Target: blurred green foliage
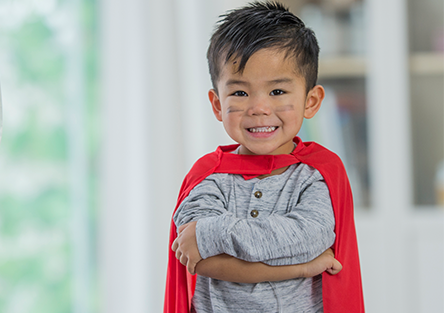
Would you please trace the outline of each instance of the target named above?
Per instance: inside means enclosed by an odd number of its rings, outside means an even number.
[[[11,32],[10,36],[13,37],[11,48],[14,52],[14,63],[17,67],[17,72],[19,75],[22,83],[34,83],[40,85],[46,89],[52,90],[60,90],[60,83],[64,81],[59,79],[63,77],[64,59],[63,52],[57,42],[55,31],[48,26],[45,16],[34,15],[24,22],[21,27]]]
[[[3,136],[0,146],[0,313],[73,313],[73,281],[73,240],[71,231],[73,208],[68,175],[70,165],[69,153],[70,145],[66,120],[67,116],[66,99],[67,64],[70,62],[61,28],[66,27],[59,15],[69,17],[69,0],[55,1],[53,10],[38,10],[39,2],[0,1],[0,10],[11,9],[10,14],[0,16],[0,73],[3,101]],[[80,18],[74,24],[80,29],[82,41],[78,46],[84,68],[83,86],[86,112],[87,150],[91,170],[84,184],[89,187],[88,201],[92,221],[88,226],[94,236],[96,175],[94,170],[99,136],[97,106],[97,34],[96,1],[83,0],[74,4],[80,6]],[[94,298],[96,283],[92,280],[91,292]]]

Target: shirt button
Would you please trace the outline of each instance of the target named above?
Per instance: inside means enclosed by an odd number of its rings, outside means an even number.
[[[262,192],[260,191],[256,191],[254,194],[255,197],[257,198],[261,198],[262,196]]]
[[[260,213],[256,210],[252,210],[250,213],[250,215],[254,218],[256,218],[259,214]]]

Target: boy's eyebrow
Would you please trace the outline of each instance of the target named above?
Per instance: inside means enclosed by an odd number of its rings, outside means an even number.
[[[234,79],[230,79],[226,82],[226,86],[235,85],[249,85],[249,83],[245,81]]]
[[[293,82],[293,79],[291,78],[283,77],[285,78],[280,78],[271,80],[267,82],[269,85],[283,83],[289,83]],[[226,82],[226,86],[237,85],[246,85],[244,86],[250,85],[250,83],[242,80],[234,79],[230,79]]]
[[[279,78],[277,79],[276,79],[269,81],[269,84],[273,84],[286,83],[290,83],[294,80],[291,78]]]

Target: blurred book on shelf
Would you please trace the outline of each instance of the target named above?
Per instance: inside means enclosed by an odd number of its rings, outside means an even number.
[[[436,171],[435,178],[435,187],[436,201],[438,205],[444,207],[444,158],[439,164]]]
[[[361,207],[370,207],[370,198],[369,194],[370,184],[368,165],[366,108],[365,95],[363,89],[363,83],[358,81],[358,83],[347,80],[341,83],[335,82],[327,82],[323,83],[326,90],[326,96],[322,105],[321,109],[314,118],[310,120],[306,120],[301,131],[300,136],[307,141],[315,141],[336,153],[341,157],[347,171],[352,187],[356,206]]]
[[[365,53],[365,5],[363,1],[355,0],[308,0],[290,1],[282,1],[305,22],[307,27],[311,28],[315,33],[321,48],[320,56],[336,56],[345,54],[350,55],[360,55]]]
[[[303,140],[317,142],[333,151],[341,157],[347,170],[352,187],[356,206],[366,208],[370,207],[370,182],[368,164],[366,100],[365,86],[366,66],[366,37],[365,2],[360,0],[284,0],[291,10],[302,19],[307,26],[315,32],[320,48],[319,84],[323,85],[326,90],[326,96],[321,109],[314,118],[305,122],[300,134]]]

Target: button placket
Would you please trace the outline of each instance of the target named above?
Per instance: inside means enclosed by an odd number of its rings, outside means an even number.
[[[259,211],[255,209],[254,209],[250,211],[250,216],[254,218],[258,217],[259,213]],[[253,193],[253,194],[256,199],[260,199],[262,197],[263,193],[260,191],[258,190]]]

